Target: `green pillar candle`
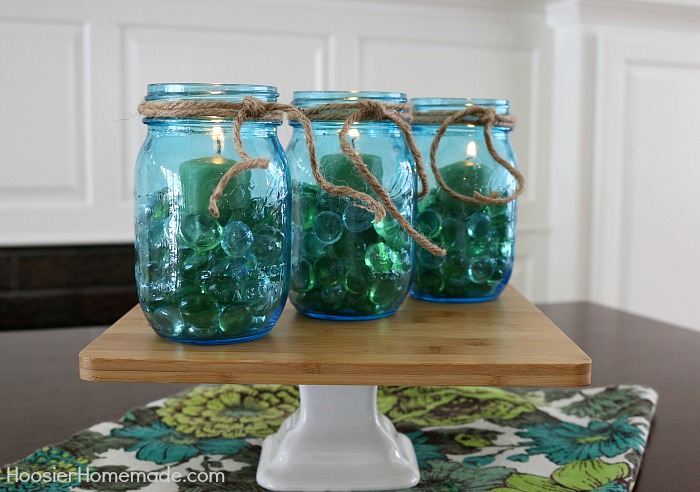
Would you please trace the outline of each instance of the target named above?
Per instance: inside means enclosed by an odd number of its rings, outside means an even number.
[[[335,153],[322,156],[319,163],[319,168],[322,175],[331,183],[338,186],[347,186],[356,190],[364,192],[368,192],[370,189],[364,179],[359,173],[352,161],[344,153]],[[360,157],[367,166],[370,172],[381,182],[383,177],[382,159],[379,156],[370,154],[360,153]]]
[[[209,200],[213,191],[223,176],[237,161],[225,158],[220,155],[205,157],[189,160],[181,163],[179,169],[182,191],[184,212],[193,215],[209,215]],[[233,211],[244,207],[250,200],[250,172],[244,172],[234,176],[228,184],[221,198],[217,203],[221,215],[219,219],[220,223],[224,224],[228,222]]]
[[[441,174],[448,187],[458,193],[465,196],[473,197],[475,191],[487,196],[490,192],[488,185],[490,178],[493,173],[493,169],[471,160],[463,160],[447,165],[441,169]],[[440,189],[436,198],[444,208],[449,212],[451,217],[458,217],[463,214],[459,212],[466,212],[469,214],[481,209],[481,205],[474,205],[465,203],[453,198]]]

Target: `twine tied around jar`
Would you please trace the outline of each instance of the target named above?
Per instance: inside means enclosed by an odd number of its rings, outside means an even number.
[[[413,228],[397,209],[386,190],[369,170],[359,155],[347,141],[347,134],[352,124],[361,121],[387,119],[394,122],[404,133],[410,149],[414,157],[422,185],[420,196],[427,194],[428,184],[420,153],[413,139],[407,117],[398,116],[396,108],[372,100],[363,100],[350,104],[330,104],[308,109],[300,109],[295,106],[276,102],[265,102],[247,95],[241,102],[223,101],[143,101],[138,108],[139,113],[145,118],[217,118],[233,120],[233,143],[242,160],[229,168],[223,175],[210,196],[209,211],[217,219],[220,215],[217,204],[230,180],[239,173],[253,169],[267,169],[270,160],[263,158],[251,158],[244,150],[241,135],[242,124],[246,121],[281,121],[283,113],[287,113],[291,119],[299,122],[303,127],[313,176],[324,191],[336,195],[344,196],[362,202],[355,205],[374,213],[376,222],[383,220],[387,212],[399,222],[404,230],[422,246],[434,255],[444,256],[446,251],[434,244]],[[368,194],[346,186],[333,185],[320,172],[309,113],[314,120],[346,119],[339,136],[342,150],[380,199],[382,204]],[[410,118],[410,105],[397,105],[399,111],[406,111]],[[348,110],[355,110],[348,115]]]
[[[396,124],[403,133],[414,159],[417,173],[421,182],[421,189],[418,194],[418,198],[427,195],[429,184],[420,152],[413,138],[410,122],[411,104],[387,104],[368,99],[362,99],[351,103],[330,103],[303,109],[303,113],[311,120],[318,121],[345,121],[339,133],[339,138],[341,150],[352,163],[365,181],[374,191],[386,210],[419,245],[435,256],[446,256],[446,250],[436,245],[415,229],[411,224],[400,212],[390,197],[388,192],[370,170],[359,154],[348,141],[347,136],[349,131],[353,124],[363,121],[381,121],[388,120]],[[375,213],[375,221],[380,222],[384,216]]]
[[[471,106],[455,112],[447,111],[432,111],[428,113],[414,113],[414,122],[426,124],[442,123],[432,142],[430,150],[430,166],[440,187],[450,196],[460,201],[471,204],[483,204],[502,205],[513,201],[524,191],[525,185],[524,177],[520,171],[499,155],[494,146],[491,132],[491,128],[495,126],[514,128],[515,124],[515,117],[508,115],[500,115],[491,107]],[[460,194],[448,186],[436,164],[436,155],[440,140],[449,126],[454,124],[484,126],[484,138],[487,149],[492,158],[515,178],[517,185],[515,190],[511,195],[504,197],[499,197],[499,193],[494,191],[488,197],[474,190],[472,197]]]
[[[364,203],[363,207],[372,212],[381,220],[385,215],[384,207],[369,195],[345,186],[336,186],[327,181],[319,172],[312,130],[310,121],[299,108],[286,104],[274,102],[265,102],[251,96],[246,96],[241,102],[223,101],[143,101],[138,108],[139,113],[145,118],[217,118],[233,120],[233,140],[235,148],[242,160],[228,169],[214,189],[209,199],[209,212],[217,219],[220,215],[217,204],[230,180],[239,173],[253,169],[267,169],[270,160],[263,158],[252,158],[244,151],[241,135],[241,129],[243,122],[251,120],[266,121],[282,121],[282,113],[288,113],[290,117],[300,122],[304,128],[308,151],[313,175],[324,191],[353,198]]]

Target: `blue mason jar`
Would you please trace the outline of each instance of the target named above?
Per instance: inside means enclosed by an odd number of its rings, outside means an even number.
[[[323,191],[312,173],[301,124],[293,121],[293,134],[287,150],[292,176],[292,276],[289,299],[301,313],[317,318],[341,320],[359,320],[386,317],[397,311],[409,292],[412,264],[413,242],[397,220],[388,215],[376,224],[374,214],[361,207],[357,200]],[[320,91],[316,92],[295,92],[293,104],[307,113],[311,120],[320,172],[327,181],[336,186],[344,186],[376,197],[375,193],[341,149],[340,133],[347,115],[351,114],[359,100],[368,100],[390,105],[407,105],[407,98],[403,93]],[[354,122],[347,133],[347,141],[384,188],[402,216],[412,223],[416,204],[416,180],[415,165],[404,136],[397,124],[388,120]],[[331,104],[337,109],[323,110]],[[337,107],[348,106],[347,112]]]
[[[244,152],[253,157],[269,159],[268,169],[251,169],[232,176],[218,200],[218,218],[209,209],[210,198],[216,186],[227,171],[243,160],[234,147],[232,118],[210,116],[195,107],[192,113],[146,115],[143,120],[149,130],[138,157],[135,172],[135,218],[136,278],[140,304],[149,323],[158,335],[168,340],[202,344],[241,342],[258,338],[268,333],[278,320],[288,295],[290,242],[290,180],[285,156],[277,135],[280,119],[244,121],[240,131]],[[276,88],[271,86],[227,84],[168,84],[149,84],[144,104],[235,103],[240,103],[247,95],[264,102],[275,102],[278,96]]]
[[[513,269],[516,220],[516,202],[512,200],[521,189],[512,173],[496,161],[487,148],[485,124],[478,122],[479,116],[467,116],[446,127],[438,142],[434,162],[446,186],[439,184],[434,173],[428,165],[434,140],[444,120],[459,111],[482,108],[495,119],[488,129],[492,138],[493,148],[502,159],[516,168],[516,158],[509,140],[509,133],[512,128],[508,100],[445,98],[420,98],[411,100],[414,106],[413,132],[415,140],[424,157],[430,183],[430,192],[418,202],[417,229],[448,251],[445,257],[433,256],[422,250],[417,250],[411,292],[414,297],[428,301],[469,303],[495,300],[506,287]],[[502,203],[463,202],[448,193],[446,187],[464,196],[473,197],[476,192],[483,197],[497,197]]]

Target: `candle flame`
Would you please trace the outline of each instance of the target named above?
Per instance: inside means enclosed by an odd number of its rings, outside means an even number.
[[[224,139],[223,129],[219,126],[214,126],[211,130],[211,135],[216,145],[216,151],[217,155],[221,155]]]
[[[477,153],[476,144],[474,141],[470,141],[467,145],[466,150],[467,157],[473,159],[476,157]]]

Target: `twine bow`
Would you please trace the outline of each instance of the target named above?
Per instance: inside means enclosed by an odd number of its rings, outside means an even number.
[[[525,183],[523,175],[514,166],[499,155],[494,146],[491,131],[492,126],[504,126],[512,128],[516,122],[513,117],[498,115],[492,107],[471,106],[462,110],[452,113],[443,121],[434,138],[430,150],[430,165],[438,183],[443,190],[457,200],[472,204],[486,204],[503,205],[516,199],[524,190]],[[485,143],[488,151],[492,158],[515,178],[517,182],[516,190],[509,196],[499,198],[499,193],[494,191],[488,197],[474,190],[472,197],[460,194],[448,186],[436,164],[436,155],[440,140],[451,124],[465,124],[483,126]],[[440,122],[442,117],[436,121],[428,115],[416,119],[422,123]]]

